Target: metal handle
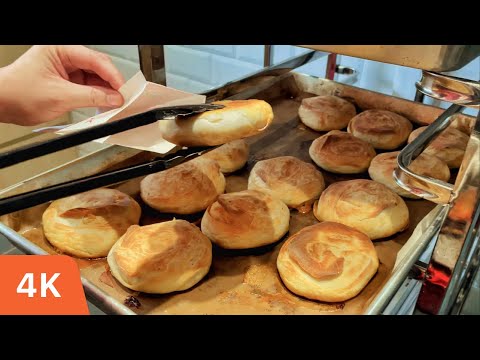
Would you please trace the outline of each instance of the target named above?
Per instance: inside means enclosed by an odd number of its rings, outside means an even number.
[[[109,122],[87,128],[56,138],[41,142],[31,144],[0,154],[0,169],[10,166],[45,155],[58,151],[76,146],[90,141],[136,128],[154,123],[159,120],[181,116],[186,116],[210,110],[220,109],[225,105],[211,104],[199,104],[197,105],[183,105],[167,107],[152,110],[124,118],[117,121]]]
[[[31,191],[0,199],[0,216],[28,208],[58,199],[94,189],[120,183],[125,181],[165,170],[197,157],[215,148],[216,147],[195,147],[197,148],[182,149],[175,153],[164,158],[155,160],[145,163],[100,174],[96,174]]]
[[[0,200],[0,216],[28,208],[48,202],[94,189],[118,183],[138,177],[165,170],[167,163],[163,160],[157,160],[149,163],[135,166],[130,168],[117,170],[99,175],[94,175],[70,181],[40,189],[1,199]]]
[[[453,119],[452,116],[464,107],[454,103],[446,110],[423,132],[413,141],[404,148],[397,157],[398,166],[394,172],[394,178],[399,186],[412,193],[427,200],[443,205],[448,204],[453,192],[453,185],[443,181],[414,173],[408,167],[411,163],[428,145],[432,141],[444,130],[449,126]]]
[[[421,80],[416,83],[416,87],[419,91],[428,96],[439,100],[461,105],[465,106],[478,107],[480,103],[480,83],[470,80],[423,70]]]

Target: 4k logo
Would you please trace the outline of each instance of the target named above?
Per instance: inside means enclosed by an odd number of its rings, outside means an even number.
[[[56,273],[47,281],[47,273],[40,273],[40,296],[43,298],[47,297],[47,290],[56,298],[60,298],[61,296],[57,290],[54,285],[55,280],[60,276],[60,273]],[[34,273],[26,273],[22,279],[17,287],[17,294],[28,294],[28,298],[33,298],[37,293],[37,289],[34,285]]]

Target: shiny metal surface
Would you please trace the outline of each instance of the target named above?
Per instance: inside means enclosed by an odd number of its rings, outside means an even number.
[[[479,238],[480,222],[480,114],[479,111],[454,187],[444,182],[415,174],[408,169],[408,165],[418,156],[433,139],[451,123],[453,115],[465,106],[478,107],[480,103],[480,82],[449,76],[423,70],[422,79],[416,83],[417,90],[426,95],[436,99],[453,103],[449,108],[416,139],[402,150],[398,157],[399,166],[394,173],[394,177],[398,184],[407,190],[428,200],[447,205],[448,213],[443,223],[429,264],[425,274],[421,290],[417,300],[417,309],[423,312],[433,314],[459,314],[480,262],[480,242]]]
[[[454,115],[463,108],[459,105],[453,104],[436,120],[423,132],[413,141],[404,148],[397,157],[398,166],[394,172],[394,177],[399,186],[416,195],[430,201],[440,204],[449,204],[453,190],[453,186],[446,182],[436,179],[414,173],[408,167],[411,163],[428,145],[432,141],[444,130],[448,127],[453,119],[452,115]]]
[[[427,222],[425,227],[419,230],[420,235],[414,245],[405,250],[392,275],[381,291],[369,306],[367,313],[372,314],[380,314],[400,287],[414,263],[443,226],[443,221],[450,207],[444,206],[438,206],[432,214],[433,221]],[[60,181],[59,175],[62,179],[71,177],[72,170],[77,174],[88,172],[97,172],[103,168],[105,161],[110,162],[113,155],[117,155],[119,148],[114,146],[97,153],[95,157],[89,157],[76,164],[72,163],[65,168],[59,168],[46,173],[41,176],[11,188],[0,195],[5,196],[23,191],[27,188],[35,188]],[[344,85],[298,74],[285,73],[281,68],[276,72],[270,72],[266,82],[250,82],[251,78],[243,79],[241,87],[236,88],[234,83],[217,90],[212,96],[220,98],[220,94],[233,97],[247,98],[260,89],[267,88],[284,76],[294,76],[301,84],[303,90],[315,93],[314,88],[327,88],[333,91],[333,85],[337,89],[346,87]],[[88,297],[96,299],[95,304],[109,313],[119,313],[128,312],[128,308],[118,303],[114,304],[110,302],[111,297],[101,292],[90,284],[83,282]],[[25,243],[30,243],[22,236],[0,223],[0,233],[5,234],[13,244],[23,250]],[[122,158],[133,156],[128,149],[129,154],[124,154]],[[29,253],[36,254],[35,249],[30,249]],[[408,106],[421,106],[413,103]],[[395,309],[400,308],[397,303]],[[463,174],[463,166],[460,174]]]
[[[421,311],[433,314],[455,314],[460,311],[464,300],[465,289],[467,289],[479,262],[480,243],[479,238],[480,218],[480,112],[466,149],[462,165],[459,171],[446,218],[442,225],[436,245],[429,265],[427,269],[424,282],[416,305]]]
[[[480,45],[298,45],[300,46],[322,51],[350,56],[387,63],[438,72],[444,72],[458,70],[480,55]]]
[[[416,243],[416,246],[409,248],[407,253],[403,254],[402,259],[397,262],[394,270],[388,282],[375,297],[365,312],[366,315],[376,315],[381,314],[386,308],[388,304],[392,305],[392,300],[408,275],[417,260],[430,243],[433,237],[438,233],[446,213],[445,208],[439,206],[434,209],[430,215],[434,219],[421,234],[419,239]]]
[[[470,80],[431,72],[423,71],[421,80],[416,83],[416,88],[422,93],[428,96],[439,100],[470,107],[478,107],[480,103],[480,83]]]
[[[397,263],[391,277],[385,283],[380,293],[370,304],[369,314],[380,314],[396,290],[400,287],[409,271],[410,266],[416,261],[417,254],[431,242],[432,236],[438,229],[437,222],[439,225],[438,212],[445,208],[439,206],[429,214],[429,218],[422,221],[423,225],[416,231],[415,236],[408,240],[409,246],[404,247],[401,258],[397,258]],[[334,93],[338,90],[354,89],[349,86],[301,74],[280,70],[275,77],[271,71],[266,83],[246,80],[242,82],[242,87],[236,88],[233,92],[230,87],[224,94],[238,98],[248,98],[262,89],[275,87],[276,81],[290,76],[295,82],[298,91],[307,91],[315,94]],[[0,196],[8,196],[14,193],[22,193],[26,188],[33,189],[53,183],[60,182],[72,177],[72,169],[76,174],[86,171],[91,172],[95,166],[97,172],[103,170],[103,164],[107,165],[112,160],[112,156],[117,152],[119,147],[111,147],[98,153],[93,157],[77,160],[77,164],[70,164],[67,169],[59,168],[46,173],[41,176],[18,185],[4,192]],[[15,232],[9,232],[5,234],[13,244],[20,247],[23,241],[28,242],[24,237]],[[99,293],[95,293],[95,289],[86,288],[89,298],[94,297],[99,301],[109,304],[110,297]],[[118,313],[118,309],[112,307],[109,313]],[[4,228],[0,226],[0,233],[4,233]],[[413,103],[407,106],[421,106]],[[278,88],[274,91],[284,91]],[[102,304],[98,306],[103,308]]]

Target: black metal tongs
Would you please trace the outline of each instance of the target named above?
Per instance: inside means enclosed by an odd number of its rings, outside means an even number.
[[[123,119],[77,131],[57,138],[25,146],[0,154],[0,169],[4,168],[45,155],[76,146],[90,141],[153,123],[159,120],[171,121],[179,117],[183,117],[207,111],[223,108],[223,105],[211,104],[199,104],[168,107],[156,109],[128,117]],[[199,156],[213,147],[203,147],[181,150],[164,158],[133,166],[96,175],[89,176],[16,195],[0,199],[0,216],[20,210],[32,207],[43,203],[97,188],[114,184],[131,179],[165,170],[186,161]]]

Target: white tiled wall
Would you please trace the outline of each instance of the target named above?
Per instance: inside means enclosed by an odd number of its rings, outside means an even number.
[[[203,92],[258,71],[263,68],[264,56],[264,45],[165,45],[167,80],[167,85],[182,90],[194,92]],[[288,45],[274,45],[273,50],[273,64],[277,63],[308,50]]]
[[[165,45],[165,55],[167,78],[167,85],[177,89],[197,93],[201,93],[224,84],[230,81],[246,76],[263,68],[264,54],[264,45]],[[139,70],[139,58],[137,45],[86,45],[89,47],[107,54],[111,56],[113,62],[127,80]],[[273,50],[273,63],[278,63],[307,50],[302,48],[286,45],[274,45]],[[85,108],[71,112],[71,117],[74,122],[82,120],[95,114],[95,108]],[[319,65],[320,76],[324,75],[324,64]]]
[[[167,85],[178,89],[196,93],[201,93],[229,82],[248,75],[263,68],[264,45],[165,45]],[[415,81],[419,80],[421,76],[420,70],[344,56],[337,56],[337,63],[357,70],[357,74],[353,76],[343,75],[336,75],[335,80],[363,88],[413,100],[415,93]],[[140,69],[139,62],[138,49],[136,45],[87,45],[90,47],[108,54],[127,80]],[[273,50],[273,63],[276,64],[308,50],[303,48],[287,45],[274,45]],[[296,71],[320,77],[325,77],[327,56],[296,69]],[[465,67],[452,75],[474,79],[480,78],[480,60],[476,59]],[[94,109],[82,109],[71,114],[74,121],[83,119],[94,114]],[[444,107],[446,104],[427,98],[424,102]],[[473,114],[476,110],[466,110],[468,114]]]

